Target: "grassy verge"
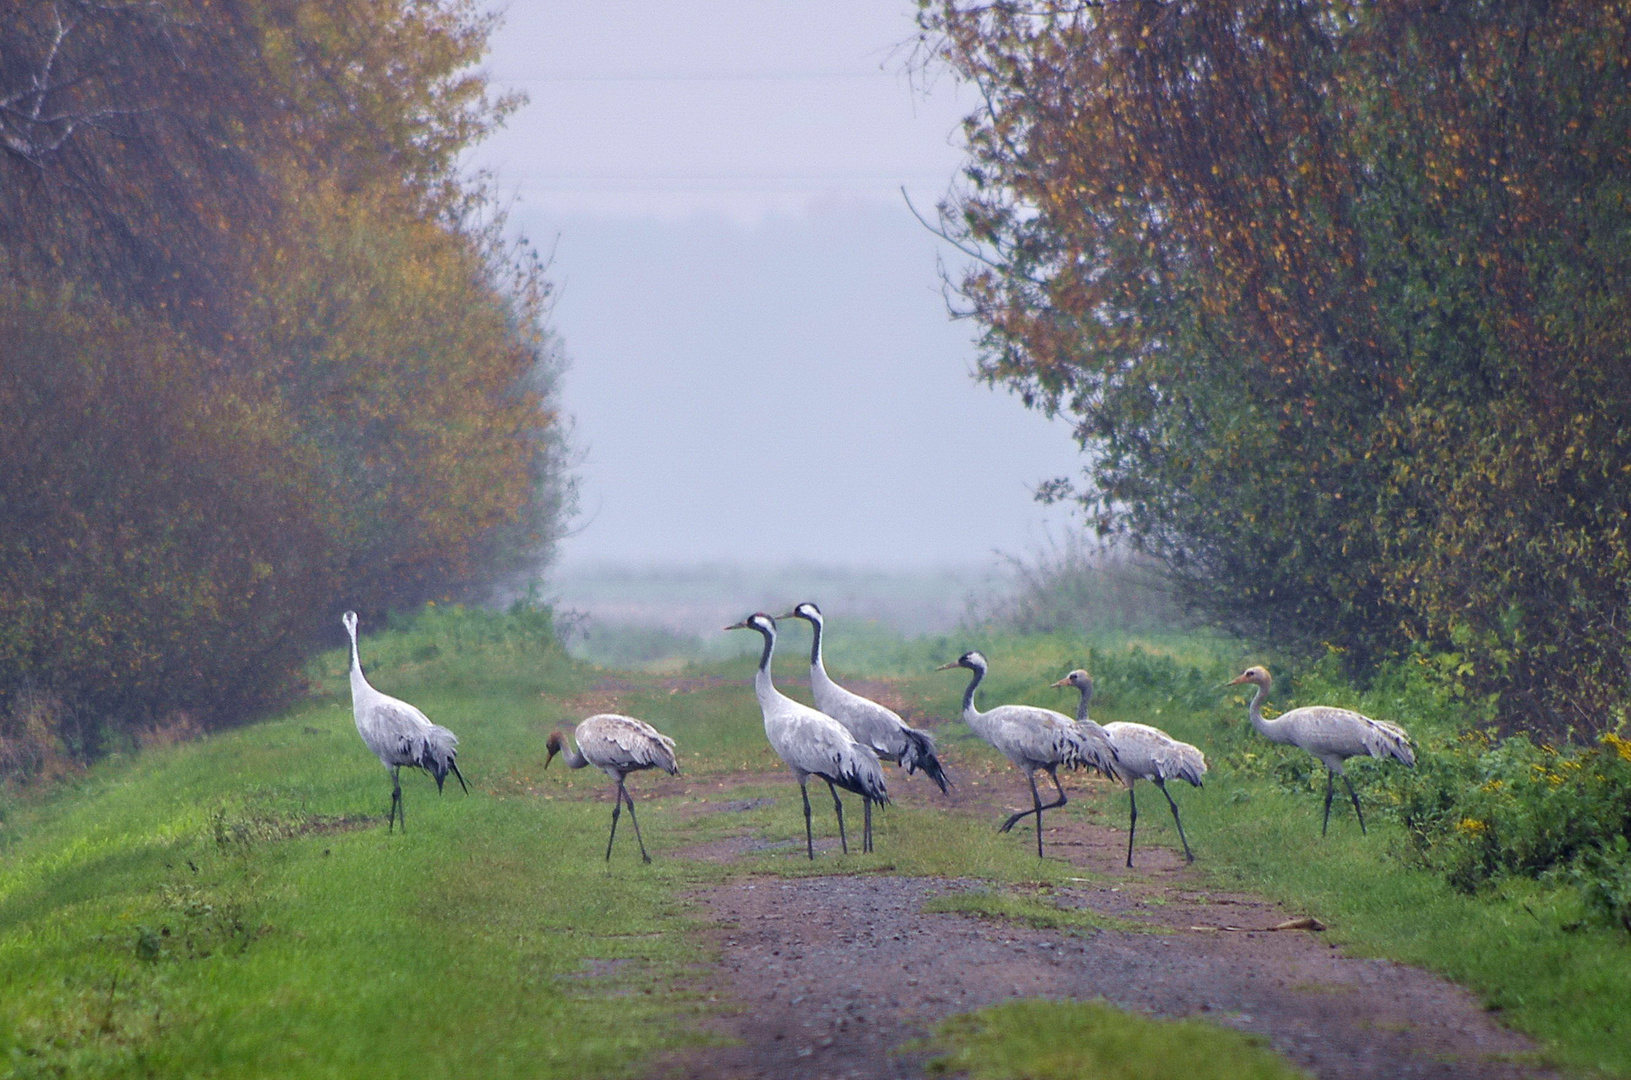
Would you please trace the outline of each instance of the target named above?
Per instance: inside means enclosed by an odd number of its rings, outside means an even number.
[[[382,823],[390,782],[356,737],[347,701],[335,693],[281,718],[202,741],[99,765],[69,789],[9,804],[0,885],[0,1072],[13,1076],[180,1076],[571,1077],[629,1075],[685,1026],[675,1020],[695,1007],[686,989],[693,966],[708,958],[677,891],[708,878],[709,868],[682,863],[601,862],[604,821],[598,804],[517,798],[494,779],[536,765],[551,706],[582,687],[584,674],[559,655],[460,641],[456,625],[378,639],[374,678],[460,733],[475,793],[440,796],[420,774],[404,778],[408,832],[388,837]],[[333,660],[325,684],[338,690]]]
[[[1222,643],[1201,637],[1117,642],[1057,636],[1026,638],[993,634],[946,643],[949,655],[968,647],[982,648],[993,663],[982,703],[1021,701],[1073,712],[1076,697],[1047,687],[1072,667],[1085,666],[1097,677],[1094,718],[1152,723],[1204,749],[1211,767],[1204,790],[1175,789],[1200,866],[1219,886],[1259,891],[1318,917],[1331,927],[1330,938],[1355,954],[1385,957],[1430,968],[1474,989],[1505,1022],[1536,1037],[1556,1061],[1571,1067],[1631,1077],[1631,1021],[1619,1003],[1631,996],[1631,936],[1583,920],[1579,895],[1570,887],[1517,880],[1471,895],[1453,890],[1441,876],[1412,864],[1403,829],[1391,815],[1386,770],[1397,765],[1356,760],[1349,768],[1367,804],[1368,836],[1361,836],[1350,810],[1334,807],[1329,837],[1319,837],[1324,771],[1306,753],[1263,741],[1246,722],[1245,695],[1219,688],[1244,659]],[[1449,745],[1458,733],[1443,701],[1417,685],[1386,686],[1364,696],[1321,669],[1274,695],[1280,709],[1315,702],[1343,705],[1402,723],[1428,748]],[[913,676],[901,686],[929,715],[953,716],[964,680],[946,674]],[[1074,799],[1066,811],[1125,827],[1124,802],[1118,795]],[[1140,843],[1179,845],[1167,815],[1150,813],[1140,818]],[[943,741],[981,761],[981,751],[953,724]],[[893,667],[898,658],[887,655],[880,666]]]
[[[945,1052],[930,1062],[931,1073],[964,1075],[973,1080],[1075,1080],[1084,1076],[1102,1080],[1188,1080],[1197,1076],[1219,1080],[1306,1080],[1307,1075],[1270,1049],[1266,1039],[1193,1020],[1165,1021],[1127,1013],[1100,1002],[1065,1002],[1029,999],[1002,1004],[950,1019],[938,1027],[930,1043]]]

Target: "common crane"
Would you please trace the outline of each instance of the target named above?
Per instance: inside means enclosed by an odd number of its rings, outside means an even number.
[[[440,794],[448,772],[456,776],[467,795],[468,788],[456,763],[458,738],[447,728],[434,724],[417,707],[378,691],[367,681],[360,664],[357,633],[358,617],[356,612],[348,610],[341,616],[351,645],[350,684],[355,723],[361,737],[391,774],[393,785],[391,809],[388,818],[388,834],[397,822],[405,826],[399,770],[404,766],[424,769],[434,777]]]
[[[1293,709],[1272,720],[1263,718],[1261,707],[1273,682],[1269,672],[1263,666],[1252,666],[1225,685],[1252,684],[1258,688],[1249,705],[1249,717],[1254,728],[1270,741],[1296,745],[1320,760],[1328,770],[1327,790],[1325,794],[1322,836],[1327,832],[1336,776],[1341,776],[1352,801],[1363,835],[1366,831],[1358,797],[1344,770],[1344,761],[1355,756],[1393,758],[1409,766],[1415,766],[1415,754],[1407,732],[1397,724],[1373,719],[1351,710],[1326,706],[1310,706]]]
[[[1100,728],[1076,726],[1069,718],[1053,710],[1027,705],[1004,705],[981,713],[974,705],[975,692],[987,674],[988,662],[979,651],[971,651],[936,670],[965,667],[974,673],[963,695],[962,718],[974,733],[1005,755],[1026,778],[1033,794],[1033,809],[1013,813],[998,830],[1006,833],[1024,816],[1035,814],[1038,856],[1043,856],[1042,811],[1064,806],[1068,802],[1057,775],[1058,766],[1092,766],[1111,776],[1118,776],[1116,752]],[[1034,776],[1036,770],[1043,769],[1054,782],[1058,799],[1043,805]]]
[[[615,781],[614,806],[606,854],[609,863],[622,804],[626,801],[644,862],[650,863],[635,813],[634,802],[625,785],[627,773],[659,767],[671,775],[679,775],[674,741],[643,721],[619,714],[596,714],[580,722],[573,732],[577,748],[558,730],[551,733],[546,742],[546,770],[558,752],[570,768],[579,769],[593,764]]]
[[[1121,782],[1128,789],[1130,810],[1129,835],[1126,865],[1131,868],[1137,813],[1134,787],[1137,780],[1143,779],[1152,781],[1163,794],[1171,808],[1187,861],[1193,862],[1194,857],[1183,830],[1178,808],[1166,786],[1167,779],[1182,779],[1199,788],[1207,768],[1203,753],[1193,745],[1180,741],[1152,726],[1129,722],[1113,722],[1101,726],[1116,752]],[[1052,685],[1056,687],[1074,687],[1081,692],[1075,721],[1080,725],[1091,724],[1089,706],[1094,690],[1093,680],[1085,670],[1077,669]]]
[[[879,758],[871,748],[856,741],[838,721],[777,691],[772,682],[771,662],[776,639],[776,625],[771,615],[757,613],[724,629],[752,629],[764,637],[763,653],[754,679],[755,694],[761,708],[766,735],[772,747],[792,771],[800,784],[806,828],[808,857],[813,860],[813,836],[806,778],[815,774],[828,783],[833,798],[843,850],[847,853],[842,804],[836,790],[841,787],[862,797],[866,813],[863,852],[872,851],[871,804],[885,805],[889,801]]]
[[[898,714],[879,703],[848,690],[832,680],[825,669],[822,648],[824,619],[816,604],[805,601],[777,619],[799,618],[811,623],[813,633],[810,664],[810,685],[816,707],[841,723],[857,741],[870,747],[880,758],[901,765],[909,775],[920,768],[946,794],[949,790],[949,780],[936,755],[933,737],[907,725]]]

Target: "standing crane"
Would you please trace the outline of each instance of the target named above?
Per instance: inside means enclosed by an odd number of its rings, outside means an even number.
[[[467,795],[468,788],[456,763],[458,738],[449,729],[432,723],[417,707],[378,691],[367,681],[360,664],[357,635],[358,617],[356,612],[347,610],[341,618],[348,633],[351,647],[350,684],[355,722],[360,736],[391,774],[393,783],[392,800],[388,822],[388,834],[397,822],[405,828],[399,770],[404,766],[424,769],[434,777],[440,794],[448,772],[456,776]]]
[[[577,748],[558,730],[551,733],[546,742],[547,753],[545,770],[558,752],[571,769],[580,769],[590,764],[600,769],[615,781],[614,806],[606,854],[609,863],[622,805],[626,800],[644,863],[650,863],[651,859],[644,846],[632,796],[627,791],[625,780],[628,773],[658,767],[672,775],[679,775],[674,741],[643,721],[619,714],[597,714],[583,720],[573,731]]]
[[[1110,776],[1119,775],[1116,752],[1098,724],[1079,726],[1062,714],[1048,709],[1025,705],[1004,705],[981,713],[974,705],[975,692],[989,670],[986,658],[975,650],[935,670],[965,667],[974,673],[963,695],[962,719],[976,734],[1006,756],[1026,777],[1033,795],[1033,809],[1013,813],[998,830],[1007,833],[1024,816],[1035,814],[1038,856],[1043,856],[1042,811],[1064,806],[1068,802],[1057,775],[1057,767],[1091,766]],[[1058,797],[1054,803],[1042,804],[1034,775],[1040,768],[1053,780]]]
[[[898,714],[879,703],[849,691],[832,680],[825,669],[822,652],[823,616],[816,604],[805,601],[778,619],[797,617],[810,622],[813,634],[810,665],[810,685],[816,707],[841,723],[858,742],[868,746],[883,760],[889,760],[904,768],[909,775],[920,768],[947,794],[950,782],[936,756],[933,737],[907,725]]]
[[[800,784],[806,828],[808,857],[813,860],[813,836],[806,778],[813,774],[826,781],[833,798],[843,850],[848,854],[842,804],[836,790],[841,787],[862,797],[866,813],[863,852],[871,852],[871,805],[889,802],[879,758],[871,748],[855,740],[844,726],[828,715],[779,693],[772,684],[771,663],[776,637],[775,619],[764,613],[757,613],[724,629],[753,629],[764,637],[763,653],[754,679],[755,694],[761,708],[766,735],[772,747],[792,771]]]
[[[1344,769],[1344,761],[1355,756],[1369,756],[1382,759],[1393,758],[1408,766],[1415,766],[1415,754],[1407,732],[1397,724],[1373,719],[1351,710],[1325,706],[1310,706],[1293,709],[1272,720],[1263,718],[1261,707],[1272,685],[1272,677],[1263,666],[1252,666],[1225,685],[1252,684],[1258,688],[1249,705],[1249,717],[1254,728],[1272,742],[1296,745],[1320,760],[1329,771],[1325,796],[1322,837],[1327,833],[1336,776],[1341,776],[1354,806],[1363,835],[1366,831],[1359,799]]]
[[[1203,754],[1197,747],[1178,740],[1152,726],[1129,722],[1113,722],[1101,726],[1116,752],[1121,781],[1128,790],[1130,807],[1129,836],[1126,865],[1131,869],[1137,813],[1134,785],[1140,779],[1151,780],[1163,794],[1171,808],[1187,861],[1193,862],[1194,858],[1183,829],[1177,805],[1166,787],[1166,780],[1178,778],[1200,788],[1207,766]],[[1081,692],[1075,721],[1080,725],[1094,724],[1088,714],[1094,687],[1093,680],[1085,670],[1077,669],[1052,685],[1056,687],[1074,687]]]

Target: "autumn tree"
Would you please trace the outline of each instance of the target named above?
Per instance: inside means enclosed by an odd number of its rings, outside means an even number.
[[[970,158],[962,190],[942,206],[942,227],[973,259],[955,288],[981,329],[983,376],[1018,389],[1033,406],[1070,415],[1090,460],[1080,489],[1063,479],[1049,493],[1080,498],[1099,524],[1165,559],[1190,601],[1228,626],[1295,649],[1338,643],[1360,667],[1417,643],[1466,655],[1462,673],[1524,723],[1595,728],[1615,722],[1631,676],[1621,665],[1631,566],[1623,525],[1631,474],[1619,471],[1631,430],[1627,380],[1626,180],[1631,173],[1630,5],[1592,2],[1252,2],[950,3],[924,6],[924,48],[978,88],[984,104],[964,125]]]
[[[517,104],[490,94],[478,67],[493,20],[468,0],[46,0],[0,4],[0,730],[15,702],[49,700],[70,748],[89,755],[107,735],[186,718],[201,726],[230,722],[278,700],[345,605],[376,612],[446,595],[476,597],[547,558],[569,491],[552,394],[560,353],[545,329],[550,283],[526,246],[507,243],[484,184],[459,173],[458,156]]]

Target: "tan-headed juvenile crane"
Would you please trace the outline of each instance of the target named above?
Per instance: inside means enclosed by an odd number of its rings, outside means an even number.
[[[982,713],[974,705],[975,692],[989,670],[985,656],[972,650],[936,670],[965,667],[974,673],[963,695],[962,718],[974,733],[1005,755],[1026,778],[1033,794],[1033,809],[1013,813],[998,830],[1007,833],[1024,816],[1035,814],[1038,856],[1043,856],[1042,811],[1063,806],[1068,802],[1057,775],[1058,766],[1091,766],[1112,777],[1119,775],[1116,752],[1097,724],[1075,725],[1069,717],[1049,709],[1025,705],[1003,705]],[[1043,805],[1033,774],[1040,768],[1053,780],[1058,795],[1056,801]]]
[[[341,618],[348,633],[351,649],[350,684],[355,722],[360,736],[390,773],[393,781],[392,801],[388,821],[388,834],[398,822],[405,828],[399,770],[405,766],[424,769],[434,777],[440,794],[448,772],[454,774],[467,794],[468,788],[456,763],[458,738],[447,728],[434,724],[417,707],[376,690],[365,678],[360,664],[357,633],[358,617],[356,612],[347,610]]]
[[[907,725],[898,714],[881,704],[844,688],[831,679],[824,666],[822,647],[824,619],[816,604],[805,601],[777,619],[799,618],[811,623],[813,633],[810,664],[810,686],[816,707],[842,724],[856,740],[870,747],[880,758],[900,765],[909,775],[920,768],[946,794],[949,790],[949,781],[937,757],[932,737]]]
[[[1203,753],[1196,747],[1173,738],[1158,728],[1138,723],[1117,721],[1101,726],[1116,753],[1120,778],[1129,793],[1130,817],[1126,865],[1131,869],[1137,813],[1134,785],[1140,779],[1152,781],[1166,798],[1172,811],[1187,861],[1193,862],[1194,858],[1183,829],[1177,805],[1165,786],[1168,779],[1182,779],[1199,788],[1207,768]],[[1074,687],[1081,693],[1075,721],[1080,725],[1090,724],[1089,709],[1094,687],[1093,680],[1085,670],[1077,669],[1052,685],[1056,687]]]
[[[772,747],[792,771],[800,784],[806,828],[808,857],[813,860],[813,836],[806,778],[814,774],[827,782],[833,798],[843,850],[847,853],[842,804],[836,790],[841,787],[862,797],[867,811],[862,851],[871,851],[870,805],[889,802],[879,758],[871,748],[856,741],[839,721],[782,694],[772,685],[771,662],[776,639],[775,619],[764,613],[757,613],[724,629],[752,629],[764,637],[763,653],[754,680],[755,695],[761,708],[766,735]]]
[[[605,859],[609,862],[622,805],[626,801],[643,861],[650,864],[651,859],[644,846],[633,800],[626,787],[625,777],[632,772],[658,767],[671,775],[679,774],[674,741],[643,721],[629,716],[608,713],[593,715],[580,722],[573,731],[576,747],[558,730],[551,733],[546,742],[545,770],[558,753],[570,768],[579,769],[591,765],[601,769],[615,782],[614,805]]]
[[[1344,770],[1344,762],[1349,758],[1359,756],[1396,759],[1408,766],[1415,766],[1415,755],[1407,732],[1397,724],[1373,719],[1351,710],[1325,706],[1310,706],[1293,709],[1272,720],[1263,718],[1261,707],[1273,682],[1269,672],[1263,666],[1252,666],[1225,685],[1252,684],[1258,688],[1249,705],[1249,717],[1254,728],[1270,741],[1298,746],[1320,760],[1329,770],[1322,826],[1322,837],[1327,833],[1336,776],[1341,776],[1353,803],[1362,832],[1366,832],[1358,796]]]

